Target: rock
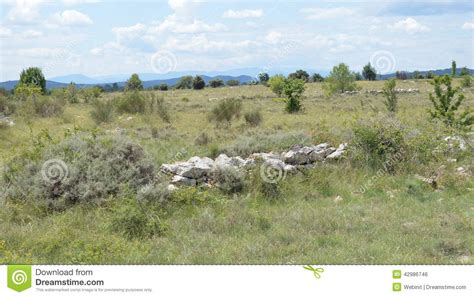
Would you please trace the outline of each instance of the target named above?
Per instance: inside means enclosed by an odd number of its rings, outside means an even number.
[[[177,169],[176,173],[181,176],[193,179],[197,179],[207,175],[211,172],[214,164],[213,160],[207,157],[202,158],[198,157],[191,157],[188,162],[181,164],[183,165],[178,165],[178,169]]]
[[[444,138],[444,141],[447,142],[449,148],[458,148],[463,151],[464,151],[467,149],[466,144],[466,142],[462,137],[458,136],[448,136]]]
[[[168,191],[172,192],[178,189],[175,185],[171,184],[170,183],[167,187]]]
[[[268,153],[256,153],[252,154],[250,158],[256,160],[261,160],[266,161],[272,159],[282,160],[281,159],[282,157],[272,152]]]
[[[221,154],[215,159],[213,167],[216,168],[221,169],[225,167],[232,166],[232,162],[230,157],[229,157],[225,154]]]
[[[449,158],[448,157],[447,162],[452,163],[456,163],[457,161],[457,159]]]
[[[126,120],[129,121],[133,119],[133,117],[129,116],[129,118],[128,116]]]
[[[172,174],[177,174],[177,173],[179,166],[183,165],[185,163],[183,162],[178,162],[180,163],[170,164],[162,164],[160,168],[160,169],[163,173]]]
[[[177,185],[194,186],[198,183],[195,181],[197,180],[193,179],[178,175],[174,175],[171,181],[172,184]]]
[[[457,167],[456,170],[456,174],[460,176],[470,177],[469,176],[471,175],[468,169],[467,169],[463,167]]]
[[[338,195],[338,196],[335,197],[334,200],[335,203],[338,203],[343,201],[343,198],[342,197]]]
[[[299,170],[297,168],[296,166],[287,164],[287,166],[286,164],[283,168],[284,171],[289,173],[293,173]]]
[[[0,115],[0,124],[3,124],[10,127],[15,125],[14,121],[12,120],[8,117]]]
[[[340,144],[338,148],[332,153],[327,156],[326,159],[337,159],[341,158],[344,153],[347,146],[347,143],[342,143],[344,144]]]

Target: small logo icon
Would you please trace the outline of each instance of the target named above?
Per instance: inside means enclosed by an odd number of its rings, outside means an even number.
[[[401,270],[393,270],[392,273],[392,277],[395,279],[400,279],[401,277]]]
[[[324,272],[324,269],[320,267],[316,268],[315,268],[310,265],[306,265],[302,267],[307,270],[312,271],[315,278],[318,279],[322,276],[319,274]]]
[[[18,292],[21,292],[31,287],[31,265],[8,265],[7,270],[7,286],[12,289]]]
[[[393,283],[392,286],[392,290],[395,292],[400,292],[402,287],[401,283]]]

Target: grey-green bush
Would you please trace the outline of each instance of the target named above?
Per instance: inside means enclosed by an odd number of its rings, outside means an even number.
[[[112,121],[114,113],[115,107],[113,101],[109,100],[100,100],[96,99],[93,104],[93,108],[94,108],[91,112],[91,116],[96,123],[99,124],[104,122],[106,123]]]
[[[213,171],[212,175],[213,179],[216,183],[217,187],[227,194],[237,193],[243,191],[245,182],[245,174],[238,169],[228,166],[230,167],[225,167],[219,168]]]
[[[248,124],[251,126],[259,126],[262,121],[262,116],[259,110],[252,110],[254,111],[249,111],[244,114],[244,118],[247,124]]]
[[[216,106],[211,110],[209,117],[209,121],[214,121],[217,123],[222,123],[229,124],[234,119],[240,117],[240,113],[242,109],[242,104],[241,100],[230,98],[223,100]]]
[[[6,166],[2,183],[8,186],[7,193],[7,198],[15,200],[28,200],[48,209],[61,210],[79,203],[102,203],[107,199],[135,193],[145,185],[154,184],[156,173],[152,160],[147,156],[141,147],[123,136],[113,135],[98,135],[86,133],[78,133],[67,137],[63,140],[58,142],[48,141],[21,156],[14,159]]]

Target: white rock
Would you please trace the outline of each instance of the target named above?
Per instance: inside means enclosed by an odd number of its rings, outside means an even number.
[[[340,144],[338,148],[332,153],[325,158],[327,159],[338,159],[344,154],[345,150],[346,146],[347,148],[347,143],[342,143],[344,144]]]
[[[167,187],[168,191],[172,192],[178,189],[175,185],[171,184],[170,183]]]
[[[335,203],[338,203],[343,201],[343,198],[342,197],[338,195],[338,196],[335,197],[334,200]]]
[[[214,161],[211,159],[206,157],[202,158],[198,157],[192,157],[187,162],[182,164],[178,166],[176,173],[181,176],[193,179],[197,179],[205,176],[211,172],[214,164]]]
[[[194,186],[196,185],[196,181],[197,180],[193,179],[178,175],[174,175],[171,181],[172,184],[179,185]]]
[[[466,146],[466,142],[462,137],[458,136],[447,136],[449,137],[445,137],[444,140],[445,141],[449,144],[448,145],[450,148],[454,148],[456,145],[460,150],[464,151],[467,149]]]

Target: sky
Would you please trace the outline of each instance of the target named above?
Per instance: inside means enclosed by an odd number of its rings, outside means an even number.
[[[251,1],[198,1],[184,0],[150,1],[66,0],[51,1],[37,0],[0,0],[0,81],[18,79],[21,69],[32,66],[41,67],[47,78],[57,76],[80,73],[92,77],[115,74],[138,73],[164,73],[189,70],[216,71],[253,67],[272,73],[282,68],[329,70],[336,64],[344,62],[357,72],[370,61],[381,74],[402,70],[423,70],[449,68],[453,59],[460,66],[474,67],[474,1],[304,1],[255,0]]]

